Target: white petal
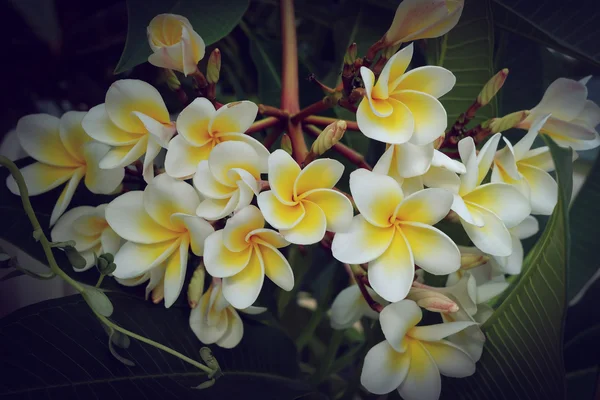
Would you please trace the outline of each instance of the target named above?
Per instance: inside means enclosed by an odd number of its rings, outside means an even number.
[[[443,168],[449,171],[451,171],[457,174],[462,174],[466,172],[466,168],[461,162],[452,159],[446,155],[442,152],[434,149],[433,157],[431,163],[432,166]]]
[[[176,301],[183,287],[186,273],[189,247],[189,238],[183,236],[179,248],[175,250],[171,256],[167,259],[164,280],[164,295],[165,307],[168,308]]]
[[[258,106],[254,103],[250,101],[239,101],[226,104],[217,110],[212,119],[208,129],[214,134],[219,133],[228,133],[232,132],[237,133],[243,133],[250,127],[256,118],[258,111]]]
[[[246,134],[240,133],[228,133],[219,136],[220,141],[241,141],[252,146],[255,151],[259,156],[260,162],[260,173],[268,173],[268,161],[270,154],[269,150],[265,148],[261,142]]]
[[[122,239],[116,234],[112,228],[108,227],[104,229],[101,235],[101,239],[102,249],[103,253],[109,253],[113,255],[117,253],[120,248],[122,244]]]
[[[356,120],[361,131],[366,136],[372,139],[386,143],[397,144],[405,143],[409,141],[413,135],[415,127],[415,122],[413,117],[409,108],[401,102],[390,98],[384,102],[391,104],[391,114],[386,117],[377,116],[370,107],[368,99],[364,98],[360,103],[356,115]]]
[[[147,130],[152,136],[155,141],[163,148],[167,148],[169,142],[175,133],[176,132],[175,123],[161,123],[150,117],[141,112],[133,111],[133,114],[140,119],[144,126]]]
[[[382,255],[389,246],[392,240],[394,233],[394,228],[390,227],[386,228],[380,228],[372,225],[366,221],[362,215],[357,215],[352,220],[349,231],[335,234],[331,247],[333,256],[338,260],[344,263],[359,264],[371,261]]]
[[[416,177],[403,179],[402,183],[401,188],[405,196],[409,196],[423,190],[424,188],[423,176]]]
[[[436,66],[423,66],[412,69],[401,76],[401,78],[394,83],[397,85],[396,90],[413,90],[425,93],[438,98],[449,92],[455,86],[456,78],[452,72],[442,67]]]
[[[68,111],[60,118],[60,137],[61,141],[68,152],[73,158],[83,162],[83,146],[92,140],[92,139],[84,130],[82,126],[82,120],[87,113],[78,111]]]
[[[292,290],[294,283],[294,276],[290,265],[285,257],[274,247],[266,243],[264,244],[259,244],[258,248],[260,252],[263,263],[266,276],[278,286],[286,291]]]
[[[222,337],[227,328],[227,319],[225,314],[223,314],[216,325],[210,325],[207,323],[208,303],[211,292],[207,291],[202,297],[198,306],[191,310],[189,322],[191,329],[200,341],[205,344],[210,344],[214,343]]]
[[[456,321],[447,323],[413,327],[409,333],[410,336],[421,341],[437,341],[459,332],[471,326],[477,325],[477,323],[472,321]]]
[[[584,107],[588,92],[585,85],[575,80],[563,78],[558,78],[547,88],[541,101],[532,111],[539,113],[552,113],[554,117],[567,121],[576,118]]]
[[[384,175],[389,175],[391,170],[393,170],[393,166],[392,162],[394,158],[395,149],[395,145],[389,145],[386,150],[379,159],[371,171]]]
[[[148,135],[148,140],[143,162],[143,170],[142,174],[145,182],[150,184],[154,178],[154,161],[158,155],[161,150],[161,145],[157,141],[154,136]]]
[[[224,311],[227,316],[227,329],[223,335],[216,343],[218,346],[229,349],[234,347],[238,345],[241,340],[243,336],[243,323],[237,312],[231,306]]]
[[[502,183],[490,183],[478,187],[467,195],[463,197],[464,201],[486,209],[496,214],[508,228],[518,225],[524,218],[530,214],[531,210],[529,203],[519,190],[512,186]]]
[[[95,208],[88,206],[79,206],[81,207],[76,207],[68,211],[61,216],[56,223],[51,232],[51,238],[53,242],[60,242],[72,240],[76,240],[76,244],[75,248],[80,251],[85,250],[80,241],[84,240],[88,242],[92,239],[95,239],[90,237],[87,238],[73,229],[75,221],[79,218],[93,212]],[[92,243],[92,245],[87,247],[88,249],[97,243]]]
[[[250,306],[246,308],[238,310],[246,314],[251,315],[257,315],[265,312],[267,309],[266,307],[256,306]]]
[[[518,170],[513,148],[509,141],[503,138],[507,146],[497,152],[494,161],[494,166],[491,177],[491,183],[502,182],[510,182],[514,180],[519,180],[522,178]]]
[[[204,199],[198,206],[195,213],[200,217],[204,218],[207,220],[216,220],[224,218],[232,213],[235,209],[239,201],[239,190],[236,190],[231,198],[222,200]]]
[[[318,205],[306,200],[301,202],[305,212],[301,220],[294,226],[288,229],[281,229],[280,232],[288,242],[292,243],[306,245],[316,243],[324,238],[327,226],[327,220],[323,211]]]
[[[257,202],[267,222],[275,228],[278,229],[289,229],[295,226],[304,218],[305,212],[304,206],[300,203],[292,206],[283,204],[276,196],[272,190],[270,191],[262,192],[257,197]]]
[[[333,329],[345,329],[350,327],[362,317],[361,309],[357,305],[362,298],[362,295],[358,286],[356,285],[352,285],[342,290],[335,298],[331,306],[331,313],[330,318]]]
[[[83,148],[83,152],[86,162],[85,186],[93,193],[102,194],[109,194],[115,191],[124,178],[125,172],[124,168],[104,169],[99,168],[100,160],[107,154],[110,149],[108,145],[96,142],[89,142]]]
[[[423,175],[430,167],[434,151],[432,144],[420,145],[420,146],[409,142],[398,145],[393,145],[394,149],[395,165],[400,176],[407,178]]]
[[[141,275],[164,262],[174,251],[179,251],[180,243],[179,239],[155,244],[138,244],[131,242],[126,242],[115,255],[114,262],[117,267],[113,274],[116,278],[124,279],[133,278]]]
[[[545,125],[549,118],[551,114],[542,114],[538,116],[536,114],[535,118],[531,124],[527,133],[520,141],[513,146],[513,149],[516,161],[518,161],[525,157],[526,154],[530,149],[541,128]]]
[[[547,215],[551,215],[558,200],[558,184],[548,173],[538,168],[524,165],[520,165],[519,169],[530,189],[531,213],[536,214]]]
[[[143,206],[145,210],[155,222],[170,230],[180,230],[181,226],[181,221],[176,221],[172,219],[173,214],[180,213],[190,215],[195,215],[196,209],[200,203],[198,195],[192,186],[185,182],[177,180],[164,173],[154,178],[153,182],[146,187],[143,196]]]
[[[399,185],[393,178],[368,171],[365,169],[358,169],[350,174],[350,190],[357,207],[360,212],[369,223],[381,227],[386,227],[391,225],[391,219],[397,207],[403,199],[403,194]]]
[[[463,350],[459,347],[446,340],[444,340],[437,342],[422,342],[423,345],[436,364],[441,374],[450,377],[457,378],[461,378],[473,375],[476,369],[475,363],[471,358],[468,353]]]
[[[223,293],[228,302],[236,308],[242,309],[251,306],[257,299],[263,284],[265,275],[263,262],[259,252],[252,251],[252,255],[246,267],[241,271],[235,275],[223,279]]]
[[[469,209],[462,198],[458,195],[456,193],[453,197],[453,203],[451,209],[463,220],[467,223],[475,226],[480,227],[484,224],[483,220],[480,218],[478,213],[473,214]]]
[[[121,129],[111,121],[106,111],[105,103],[103,103],[91,108],[82,120],[82,127],[88,135],[99,142],[114,146],[132,145],[139,141],[142,135],[143,134],[128,132]]]
[[[258,155],[251,146],[246,143],[237,141],[227,141],[216,145],[211,152],[209,158],[208,162],[210,170],[215,179],[220,183],[229,186],[235,186],[235,181],[231,176],[230,171],[237,168],[244,170],[251,174],[256,180],[260,179],[260,160]]]
[[[388,343],[398,352],[405,352],[407,345],[405,340],[406,334],[422,320],[422,313],[419,307],[414,301],[405,299],[388,305],[380,312],[380,318],[381,328]]]
[[[524,164],[535,167],[539,168],[547,172],[553,171],[555,168],[551,153],[548,147],[545,146],[536,148],[527,152],[524,157],[520,162],[520,164]],[[573,161],[577,160],[577,153],[573,151]]]
[[[251,244],[250,240],[255,230],[261,230],[264,228],[265,222],[261,212],[257,207],[250,205],[237,212],[234,216],[227,221],[224,229],[223,230],[223,241],[225,246],[231,251],[238,252],[248,248]]]
[[[484,208],[472,206],[470,211],[476,214],[476,220],[483,220],[483,226],[479,227],[468,223],[461,218],[462,225],[469,237],[480,250],[491,255],[504,256],[510,255],[512,251],[511,239],[510,234],[504,224],[496,214]]]
[[[83,177],[85,172],[85,168],[78,168],[74,173],[70,179],[61,193],[53,209],[50,219],[50,226],[52,226],[68,207],[71,201],[77,187],[79,183]]]
[[[477,287],[477,301],[481,303],[485,303],[489,301],[500,294],[509,287],[509,282],[489,282],[484,284]]]
[[[353,216],[353,209],[352,204],[348,198],[343,194],[334,190],[328,189],[316,189],[306,193],[305,199],[317,205],[324,213],[326,219],[327,231],[336,232],[346,232],[350,227]]]
[[[432,164],[429,170],[421,177],[424,185],[430,188],[437,188],[444,189],[453,194],[458,193],[460,186],[460,178],[456,173],[449,170],[441,167],[437,167]]]
[[[143,135],[135,144],[116,147],[112,149],[104,156],[99,165],[103,169],[111,169],[119,167],[124,167],[139,159],[147,151],[149,135]]]
[[[539,230],[539,223],[537,219],[532,216],[527,216],[521,223],[515,227],[511,229],[511,233],[520,239],[525,239],[530,237],[536,234]]]
[[[400,396],[405,400],[438,400],[441,390],[441,379],[439,371],[433,359],[419,341],[411,341],[409,349],[410,363],[409,370],[404,380],[398,389]]]
[[[470,137],[466,137],[458,142],[458,148],[461,159],[467,171],[461,175],[461,185],[459,193],[462,195],[470,192],[479,184],[478,177],[479,174],[478,169],[476,151],[475,145],[473,139]]]
[[[458,247],[446,234],[431,226],[416,222],[400,223],[400,228],[408,242],[416,264],[426,271],[435,275],[446,275],[460,269],[461,257]]]
[[[207,98],[196,98],[187,106],[182,110],[177,119],[176,124],[179,134],[191,145],[197,147],[203,146],[212,140],[208,127],[216,111],[212,103]]]
[[[30,196],[37,195],[52,190],[70,179],[78,169],[74,168],[56,167],[37,162],[20,169],[26,184]],[[12,175],[9,175],[6,181],[7,187],[13,194],[20,195],[19,189]]]
[[[579,123],[584,124],[591,128],[595,128],[600,122],[600,107],[594,102],[590,100],[586,100],[584,108],[574,121]]]
[[[207,237],[214,232],[213,226],[203,219],[196,216],[174,214],[174,217],[181,218],[183,223],[189,234],[191,248],[193,253],[198,256],[202,256],[204,252],[204,244]]]
[[[446,111],[442,104],[434,97],[421,91],[411,90],[401,90],[393,93],[392,98],[399,101],[410,110],[414,120],[414,131],[410,141],[415,144],[420,145],[425,145],[431,143],[443,134],[447,127],[447,116]]]
[[[200,162],[207,159],[212,148],[213,147],[209,144],[198,147],[189,144],[187,140],[181,135],[177,135],[169,143],[165,158],[165,172],[174,178],[185,179],[194,176],[198,167]]]
[[[204,196],[211,199],[217,199],[221,200],[228,199],[233,196],[233,194],[236,189],[236,185],[226,185],[216,180],[210,169],[208,161],[204,160],[197,165],[196,173],[193,179],[194,187]]]
[[[252,249],[250,248],[237,252],[230,251],[225,245],[223,239],[223,230],[219,230],[211,234],[206,238],[204,246],[204,261],[207,272],[214,277],[227,277],[235,275],[244,269],[248,264],[251,257]]]
[[[360,380],[362,385],[370,392],[376,394],[386,394],[397,388],[404,380],[409,369],[410,359],[406,354],[398,353],[384,340],[370,349],[365,358]]]
[[[284,204],[290,206],[295,204],[293,197],[295,182],[301,171],[299,166],[288,153],[280,149],[278,149],[270,155],[268,162],[269,164],[269,171],[268,176],[271,190],[278,200]]]
[[[320,189],[330,189],[334,187],[342,176],[344,169],[344,167],[342,163],[336,160],[324,158],[326,159],[319,159],[312,162],[303,169],[298,176],[294,184],[294,194],[301,197],[311,190]]]
[[[477,180],[478,184],[485,178],[489,171],[495,156],[498,144],[501,137],[501,133],[497,133],[488,140],[479,152],[477,156],[478,174]]]
[[[412,194],[404,199],[398,208],[396,214],[396,219],[400,221],[417,222],[430,225],[434,225],[443,219],[449,212],[453,202],[453,195],[449,192],[443,189],[430,188],[422,190]]]

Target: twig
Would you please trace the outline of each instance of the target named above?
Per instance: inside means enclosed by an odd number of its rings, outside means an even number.
[[[302,121],[308,116],[327,110],[333,106],[327,97],[316,102],[303,109],[297,113],[291,116],[291,120],[294,124]]]
[[[261,120],[254,122],[250,127],[245,133],[250,134],[258,132],[271,127],[280,123],[280,119],[279,119],[275,117],[268,117]]]
[[[382,312],[383,306],[375,301],[369,293],[366,287],[365,282],[366,277],[363,272],[364,271],[357,269],[361,267],[344,264],[347,271],[350,270],[360,290],[363,297],[371,309],[372,309],[378,313]]]
[[[339,119],[328,117],[316,116],[308,116],[302,121],[307,124],[312,124],[321,127],[326,127],[331,124],[339,120]],[[347,126],[347,130],[360,131],[360,130],[356,121],[343,120]]]
[[[345,145],[341,143],[337,143],[331,148],[336,152],[341,155],[360,168],[364,168],[372,171],[372,167],[365,161],[364,156],[352,149]],[[321,130],[314,126],[308,125],[304,125],[305,132],[314,137],[318,137],[321,131]]]
[[[262,104],[259,104],[258,108],[258,112],[263,115],[266,116],[273,117],[277,118],[281,120],[286,120],[289,118],[289,114],[287,111],[274,107]]]

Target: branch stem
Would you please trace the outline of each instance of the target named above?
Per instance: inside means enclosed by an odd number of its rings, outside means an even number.
[[[254,122],[250,127],[245,133],[250,134],[264,130],[278,124],[280,121],[280,119],[275,117],[268,117],[261,120]]]
[[[360,168],[364,168],[372,171],[372,168],[365,160],[363,155],[359,153],[347,146],[341,143],[337,143],[331,148],[336,152],[341,155]],[[310,135],[314,137],[318,137],[321,132],[321,130],[315,126],[311,125],[304,125],[305,131]]]
[[[297,123],[303,121],[307,117],[326,110],[332,107],[331,102],[327,101],[327,98],[325,98],[316,102],[301,110],[297,113],[291,116],[292,123]]]
[[[321,127],[326,127],[335,122],[340,120],[339,119],[328,117],[317,116],[311,115],[313,116],[308,116],[302,121],[307,124],[312,124]],[[347,130],[360,131],[358,125],[355,121],[343,120],[347,126]]]

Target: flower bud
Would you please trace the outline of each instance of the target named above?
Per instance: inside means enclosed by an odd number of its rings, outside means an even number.
[[[288,134],[283,134],[282,138],[281,139],[281,148],[289,154],[292,155],[292,143],[290,138]]]
[[[195,270],[193,274],[189,284],[187,294],[189,307],[193,309],[197,306],[204,291],[205,272],[205,268],[203,263],[201,262]]]
[[[161,281],[153,290],[152,288],[151,297],[152,301],[155,305],[156,304],[160,303],[164,298],[164,281]]]
[[[489,256],[484,254],[468,253],[461,253],[461,269],[464,270],[472,269],[485,264],[490,260]]]
[[[76,269],[81,269],[85,268],[86,264],[86,261],[84,257],[72,246],[65,246],[64,249],[66,255],[71,265]]]
[[[342,120],[338,120],[329,125],[324,129],[313,143],[311,148],[311,152],[318,156],[323,154],[341,140],[347,128],[346,122]]]
[[[207,66],[207,72],[206,77],[209,84],[216,84],[219,80],[221,64],[221,54],[219,48],[214,49],[209,58]]]
[[[179,80],[173,71],[169,69],[163,69],[164,78],[164,82],[167,84],[168,88],[172,91],[176,91],[180,89],[181,88],[181,84]]]
[[[490,130],[492,134],[504,131],[518,126],[522,122],[526,119],[530,112],[525,110],[509,114],[501,118],[493,118],[483,123],[482,122],[482,127]]]
[[[477,102],[480,106],[484,106],[488,104],[495,96],[502,87],[508,75],[509,70],[506,68],[504,68],[491,78],[485,85],[479,94],[477,98]]]
[[[348,47],[347,51],[344,56],[344,65],[353,65],[357,57],[357,43],[353,43]]]
[[[412,287],[409,292],[406,298],[414,301],[421,307],[433,312],[444,313],[449,313],[458,311],[459,307],[456,302],[455,302],[443,294],[430,289],[422,288]]]
[[[205,44],[203,40],[194,30],[187,18],[179,15],[171,14],[160,14],[153,18],[147,28],[147,37],[153,54],[149,56],[148,61],[154,66],[176,70],[183,73],[186,76],[196,71],[198,62],[204,57],[205,51]]]
[[[434,147],[434,149],[438,150],[440,148],[443,143],[445,139],[445,133],[441,133],[443,134],[437,138],[433,143]]]

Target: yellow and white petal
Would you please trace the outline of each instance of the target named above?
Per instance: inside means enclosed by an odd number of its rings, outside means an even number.
[[[268,161],[270,154],[269,150],[259,141],[249,135],[242,133],[227,133],[225,134],[218,134],[218,138],[221,142],[228,141],[239,141],[243,142],[252,146],[255,151],[259,156],[260,162],[260,173],[268,173]]]
[[[405,352],[407,345],[405,338],[408,332],[420,322],[422,318],[422,313],[420,308],[414,301],[405,299],[388,305],[380,312],[380,318],[381,328],[388,343],[398,352]]]
[[[115,280],[120,284],[124,286],[131,287],[140,285],[144,283],[150,279],[150,272],[141,275],[140,276],[128,279],[120,279],[115,277]]]
[[[410,366],[405,378],[402,383],[398,388],[399,395],[405,400],[437,400],[441,392],[441,379],[439,371],[433,359],[418,340],[411,340],[407,351],[407,355],[410,359]]]
[[[81,167],[74,172],[70,179],[65,186],[58,199],[55,205],[51,214],[50,221],[50,226],[54,225],[57,220],[65,211],[68,207],[71,201],[77,187],[84,176],[85,172],[85,168]]]
[[[416,177],[403,179],[401,187],[404,195],[409,196],[424,189],[424,185],[423,180],[421,175]]]
[[[399,206],[396,212],[396,219],[402,221],[408,221],[421,223],[430,225],[434,225],[444,218],[449,212],[453,202],[453,195],[445,189],[430,188],[416,192],[405,198]]]
[[[521,176],[518,170],[513,148],[509,141],[503,138],[506,144],[504,148],[496,152],[494,160],[494,165],[491,177],[491,183],[502,182],[509,183],[516,180],[521,180]]]
[[[539,147],[529,151],[528,151],[518,164],[525,164],[530,166],[539,168],[547,172],[553,171],[555,168],[550,151],[548,147],[544,146],[545,147]],[[573,158],[575,161],[577,153],[573,152],[574,156]]]
[[[444,132],[447,126],[447,115],[445,109],[439,101],[431,95],[414,90],[402,90],[394,93],[392,98],[397,100],[409,109],[414,121],[414,130],[410,142],[419,145],[425,145],[433,142]]]
[[[484,145],[477,155],[477,159],[478,175],[477,181],[478,183],[482,182],[489,172],[495,157],[496,152],[499,141],[501,137],[501,133],[497,133],[489,139]]]
[[[496,214],[508,228],[516,226],[527,216],[531,213],[531,208],[527,199],[516,187],[502,183],[489,183],[478,187],[463,197],[464,201],[475,204]]]
[[[461,378],[473,375],[476,369],[475,363],[468,353],[454,344],[446,340],[435,342],[422,342],[422,344],[433,359],[442,375],[455,378]]]
[[[226,133],[244,133],[252,124],[256,118],[258,111],[258,106],[253,102],[245,100],[226,104],[217,110],[209,125],[209,130],[215,135]]]
[[[550,215],[553,211],[558,199],[558,184],[548,173],[538,168],[526,165],[520,165],[519,170],[528,184],[530,190],[531,214]],[[507,224],[508,228],[515,225],[510,226]]]
[[[372,139],[386,143],[397,144],[407,143],[413,135],[415,127],[415,121],[413,116],[408,107],[399,101],[391,98],[387,100],[391,106],[392,111],[390,115],[386,117],[377,116],[372,110],[367,100],[363,99],[359,105],[356,115],[356,120],[361,131],[366,136]]]
[[[206,239],[204,246],[204,262],[208,273],[215,277],[227,277],[235,275],[244,269],[248,264],[251,257],[252,249],[253,248],[249,247],[238,252],[233,252],[227,249],[223,242],[223,230],[219,230],[209,235]]]
[[[114,192],[121,183],[125,174],[124,168],[120,167],[112,169],[101,169],[99,166],[101,159],[110,151],[110,147],[106,144],[95,142],[89,142],[84,145],[82,153],[86,164],[85,185],[92,193],[101,194],[110,194]]]
[[[451,238],[439,230],[431,226],[417,222],[400,223],[400,228],[410,246],[415,263],[428,272],[435,275],[446,275],[459,269],[461,264],[461,256],[458,248]]]
[[[231,169],[239,169],[244,170],[251,174],[256,179],[260,179],[260,160],[258,155],[251,146],[246,143],[238,141],[227,141],[216,145],[211,152],[208,161],[209,167],[212,174],[217,181],[223,185],[235,187],[236,185],[235,174],[230,174]]]
[[[153,86],[141,80],[129,79],[123,79],[113,83],[107,91],[105,104],[106,110],[112,122],[120,128],[128,132],[139,133],[147,133],[147,129],[139,118],[132,113],[135,111],[140,112],[157,121],[165,124],[170,122],[168,111],[160,94]]]
[[[267,309],[266,307],[258,306],[249,306],[248,308],[242,309],[237,310],[249,315],[257,315],[265,312]]]
[[[299,197],[308,192],[315,189],[329,189],[335,186],[343,174],[344,168],[343,164],[336,160],[326,158],[324,159],[319,159],[312,162],[303,169],[298,176],[294,184],[294,194]]]
[[[326,231],[337,232],[346,232],[350,227],[353,216],[353,206],[349,199],[343,194],[334,190],[328,189],[316,189],[305,193],[304,199],[317,205],[324,213],[327,224]]]
[[[386,300],[392,302],[396,302],[405,298],[409,291],[414,278],[414,260],[407,240],[399,229],[394,229],[394,235],[390,244],[381,256],[369,262],[369,282],[376,293]]]
[[[153,137],[158,144],[163,148],[167,148],[169,142],[175,133],[176,132],[175,123],[161,123],[150,117],[141,112],[133,111],[132,113],[139,119],[146,128],[146,129]]]
[[[436,66],[422,66],[411,70],[404,74],[400,79],[396,81],[396,87],[392,89],[394,91],[411,90],[428,94],[436,98],[438,98],[449,92],[454,86],[456,82],[456,78],[452,72],[442,67]]]
[[[413,338],[422,341],[438,341],[457,333],[471,326],[477,325],[477,323],[473,321],[456,321],[454,322],[446,322],[446,323],[413,327],[408,334]]]
[[[384,73],[385,67],[376,86],[374,86],[375,76],[371,70],[365,67],[361,67],[360,70],[361,77],[363,81],[365,89],[365,100],[369,105],[372,113],[378,117],[388,117],[393,111],[392,107],[387,100],[388,96],[387,87],[387,74]]]
[[[232,348],[238,345],[242,339],[244,330],[243,327],[243,323],[236,310],[232,307],[228,307],[225,311],[227,319],[227,328],[222,337],[215,343],[219,346],[228,349]]]
[[[280,202],[287,205],[294,205],[296,203],[293,197],[295,183],[297,178],[300,174],[301,170],[299,166],[288,153],[280,149],[278,149],[271,154],[268,161],[269,167],[268,177],[271,190]]]
[[[87,250],[97,244],[99,237],[93,236],[86,236],[81,234],[75,229],[75,225],[78,219],[84,218],[94,211],[94,208],[89,206],[80,206],[69,210],[60,217],[51,231],[51,238],[53,242],[60,242],[72,240],[76,241],[75,248],[79,251]]]
[[[280,229],[280,233],[284,236],[285,239],[291,243],[303,245],[307,245],[316,243],[324,237],[327,226],[327,219],[322,209],[317,205],[309,201],[305,200],[301,202],[304,209],[304,215],[300,221],[290,229]]]
[[[334,237],[331,248],[333,256],[338,260],[344,263],[357,264],[365,263],[373,260],[382,255],[390,245],[394,234],[394,227],[381,228],[374,226],[366,221],[363,215],[357,215],[352,220],[351,226],[347,232],[337,233]]]
[[[513,146],[513,150],[515,157],[515,161],[520,161],[526,154],[531,148],[539,132],[549,119],[551,115],[549,114],[534,115],[527,118],[532,120],[527,133],[520,141]]]
[[[261,228],[263,229],[257,229],[251,232],[248,236],[248,240],[261,244],[267,244],[273,247],[278,248],[286,247],[290,244],[279,232],[269,229]]]
[[[254,176],[249,172],[243,169],[239,168],[232,168],[228,173],[230,179],[235,182],[239,190],[243,191],[245,193],[250,191],[250,199],[247,201],[250,202],[253,196],[260,193],[260,175],[258,175],[258,178]],[[245,200],[246,196],[241,196],[241,200]]]
[[[469,210],[474,217],[475,221],[479,220],[483,222],[483,226],[478,226],[465,222],[461,217],[461,223],[467,234],[476,247],[482,251],[489,254],[499,256],[509,256],[512,252],[512,241],[508,230],[500,218],[495,214],[487,209],[474,205],[470,204]]]
[[[196,147],[200,147],[205,145],[212,140],[212,136],[209,130],[209,124],[216,112],[212,103],[207,98],[197,98],[182,110],[176,121],[177,132],[191,145]]]
[[[67,167],[76,167],[81,165],[80,161],[72,156],[67,150],[61,140],[60,135],[60,120],[53,116],[46,114],[31,114],[23,117],[18,121],[16,129],[19,141],[24,150],[32,157],[38,161],[54,166]]]
[[[399,387],[404,380],[408,372],[411,360],[407,354],[397,352],[392,348],[388,342],[384,340],[370,349],[365,358],[360,379],[362,385],[370,392],[374,394],[386,394]]]
[[[571,122],[582,124],[587,126],[591,128],[595,128],[600,122],[600,106],[594,102],[590,100],[586,100],[584,108],[576,118]]]
[[[194,254],[198,256],[202,256],[204,252],[204,244],[207,237],[214,232],[213,226],[205,220],[194,215],[188,215],[176,213],[172,217],[172,219],[180,219],[187,230],[190,240],[191,249]],[[178,220],[177,224],[179,224]]]
[[[384,67],[380,75],[378,85],[381,80],[381,86],[385,85],[387,88],[389,93],[393,92],[397,86],[399,81],[406,75],[405,73],[412,59],[414,51],[413,43],[411,43],[399,51],[390,58]]]
[[[393,160],[395,159],[394,155],[395,151],[395,145],[388,145],[386,150],[379,159],[371,171],[381,174],[386,175],[390,175],[390,171],[393,170]]]
[[[465,223],[473,225],[478,227],[482,227],[484,223],[478,212],[476,210],[473,214],[463,199],[463,198],[456,194],[454,194],[453,199],[451,210],[455,212]]]
[[[536,234],[539,230],[539,223],[537,219],[532,216],[528,216],[517,226],[510,229],[511,234],[515,236],[520,239],[525,239],[530,237]]]
[[[70,179],[79,168],[56,167],[37,162],[20,169],[26,184],[30,196],[37,195],[52,190]],[[19,189],[12,175],[8,175],[6,182],[8,189],[14,194],[19,195]]]
[[[211,199],[226,200],[232,196],[237,189],[235,185],[231,186],[225,185],[216,180],[210,170],[209,164],[207,160],[203,160],[198,165],[193,180],[194,187],[204,196]]]
[[[183,227],[182,221],[173,219],[172,216],[176,213],[180,213],[190,215],[194,215],[197,208],[200,202],[198,195],[192,186],[183,181],[177,180],[163,173],[159,175],[145,188],[143,196],[143,207],[150,217],[156,222],[169,230],[182,231]]]
[[[283,290],[288,291],[292,290],[294,283],[294,276],[291,267],[285,257],[273,246],[266,244],[259,244],[255,250],[256,251],[260,251],[261,257],[263,261],[265,273],[267,277]]]
[[[461,159],[467,171],[461,175],[461,186],[459,192],[460,196],[470,192],[479,185],[478,177],[479,173],[478,170],[476,150],[475,143],[471,137],[466,137],[458,142],[458,148]]]
[[[158,266],[164,262],[174,251],[179,251],[181,240],[168,240],[163,242],[152,244],[139,244],[132,242],[126,242],[115,255],[114,261],[116,268],[113,274],[116,278],[123,279],[133,278],[145,273],[153,268]]]
[[[551,113],[556,118],[567,121],[571,120],[577,117],[584,108],[588,93],[586,86],[582,83],[571,79],[563,78],[558,78],[547,88],[542,99],[538,105],[532,109],[532,113],[546,114]]]
[[[180,179],[186,179],[195,175],[199,163],[204,160],[207,160],[212,149],[212,145],[208,144],[197,147],[189,144],[187,140],[186,141],[183,136],[179,135],[170,140],[165,159],[165,172],[172,177]]]
[[[142,175],[146,183],[151,183],[154,178],[154,172],[155,170],[154,165],[154,161],[157,156],[161,150],[161,146],[153,135],[148,135],[148,140],[143,162],[143,168]]]
[[[484,303],[488,302],[492,299],[500,294],[509,287],[509,282],[503,281],[490,281],[478,286],[476,290],[477,301],[480,303]],[[520,268],[515,264],[506,267],[514,271],[519,271],[517,274],[520,273]],[[521,251],[521,258],[523,254]],[[513,257],[512,255],[507,258]],[[521,262],[522,264],[522,257]]]
[[[60,138],[65,148],[73,158],[79,160],[80,162],[84,160],[83,155],[83,146],[92,140],[92,139],[85,131],[82,126],[82,121],[87,112],[69,111],[61,116],[59,129],[60,133]]]
[[[204,199],[198,206],[196,210],[196,215],[211,221],[217,220],[225,217],[233,213],[239,201],[239,190],[234,192],[232,196],[228,199]]]
[[[142,206],[144,202],[144,193],[141,191],[133,191],[121,195],[113,200],[106,208],[106,220],[114,231],[120,236],[126,240],[143,244],[148,244],[157,243],[173,239],[179,236],[180,232],[173,231],[165,228],[153,220],[148,214]]]
[[[199,305],[191,310],[189,322],[190,327],[198,339],[205,344],[212,344],[219,340],[223,335],[227,329],[227,320],[226,315],[223,315],[216,325],[210,325],[207,323],[208,303],[211,293],[208,291],[202,295]]]
[[[424,175],[430,167],[434,152],[433,144],[428,144],[420,146],[409,142],[398,145],[393,145],[394,151],[394,157],[395,165],[392,165],[392,168],[396,168],[398,174],[404,178],[409,178]]]
[[[357,306],[362,300],[362,295],[358,286],[356,285],[351,285],[340,292],[334,300],[331,306],[330,321],[333,329],[345,329],[350,327],[362,317],[362,310]]]
[[[582,125],[578,125],[570,122],[566,122],[552,117],[550,117],[540,132],[548,135],[560,145],[564,147],[571,147],[575,150],[585,150],[593,148],[597,146],[597,134],[595,130]]]
[[[439,167],[457,174],[462,174],[466,172],[466,168],[460,161],[454,160],[449,157],[442,152],[434,149],[433,159],[432,157],[431,165],[435,167]]]
[[[265,192],[260,193],[257,197],[257,202],[267,222],[276,229],[290,229],[297,225],[305,216],[305,209],[301,202],[294,205],[287,205],[281,202],[275,195],[274,191],[270,190]]]
[[[164,279],[164,295],[165,307],[168,308],[172,306],[179,296],[184,283],[187,267],[189,244],[189,238],[183,235],[180,245],[166,261],[166,265]]]
[[[430,168],[421,178],[424,185],[430,188],[436,188],[443,189],[453,194],[458,193],[460,186],[460,179],[458,175],[454,172],[444,168],[433,166],[433,163]]]
[[[102,246],[102,253],[109,253],[114,255],[120,248],[123,242],[121,238],[116,233],[112,228],[108,227],[102,231],[100,238]]]
[[[250,205],[240,210],[231,218],[227,221],[223,231],[223,243],[230,251],[237,252],[244,250],[249,246],[249,238],[253,230],[264,228],[265,221],[261,212],[256,206]]]
[[[257,299],[263,284],[265,275],[263,261],[259,252],[252,250],[252,254],[246,267],[234,276],[227,277],[223,279],[223,294],[227,300],[233,307],[241,309],[251,306]]]
[[[135,144],[144,134],[128,132],[120,128],[111,121],[106,111],[105,103],[103,103],[91,108],[84,117],[81,123],[84,130],[90,137],[100,142],[113,146],[123,146]]]
[[[396,209],[403,199],[403,193],[398,183],[392,177],[381,175],[365,169],[357,169],[350,174],[349,184],[351,193],[358,209],[367,221],[375,226],[384,227],[390,226]]]
[[[134,145],[128,145],[115,147],[106,154],[100,162],[99,167],[103,169],[111,169],[128,166],[140,158],[146,152],[149,139],[148,135],[143,135]]]

